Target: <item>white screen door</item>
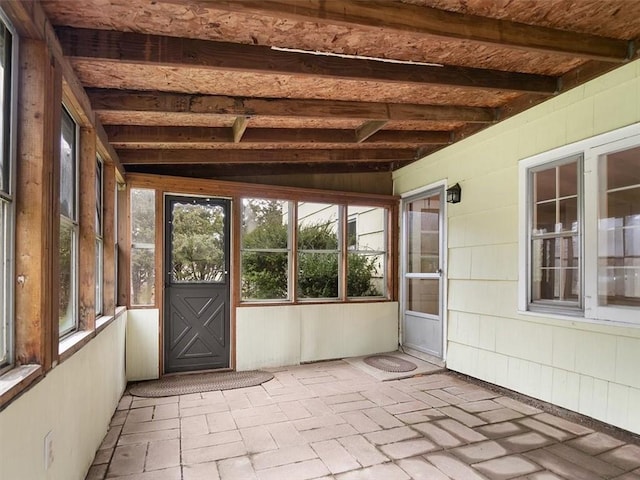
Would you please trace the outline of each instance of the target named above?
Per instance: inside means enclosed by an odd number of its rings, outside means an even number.
[[[403,346],[440,358],[443,356],[443,326],[442,303],[443,291],[442,286],[443,225],[443,210],[444,186],[424,193],[417,197],[410,197],[404,201],[403,221],[404,231],[403,298]]]

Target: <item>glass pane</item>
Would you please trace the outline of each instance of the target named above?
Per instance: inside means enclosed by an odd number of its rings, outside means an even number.
[[[577,195],[577,187],[578,183],[577,176],[577,170],[578,166],[577,162],[571,162],[571,163],[559,166],[558,168],[559,182],[559,197],[564,197]]]
[[[260,252],[246,251],[242,253],[242,297],[244,300],[259,299],[279,299],[283,300],[288,298],[288,252]]]
[[[304,202],[298,203],[298,248],[301,250],[338,250],[338,206],[331,204]]]
[[[149,306],[155,304],[155,248],[139,248],[133,247],[131,250],[131,304],[141,306]]]
[[[103,201],[103,166],[102,162],[98,159],[96,166],[96,185],[95,183],[96,191],[95,193],[96,197],[95,205],[96,209],[95,223],[96,233],[100,236],[102,235],[102,231]]]
[[[148,189],[131,189],[131,235],[133,244],[155,244],[155,191]]]
[[[310,253],[300,252],[298,256],[298,296],[301,298],[338,298],[338,253]]]
[[[288,201],[256,199],[243,199],[242,224],[242,249],[288,249],[288,215],[289,205]]]
[[[600,170],[606,169],[606,183],[601,190],[598,246],[599,256],[598,288],[599,304],[604,305],[640,306],[640,147],[602,157]]]
[[[377,254],[355,253],[348,253],[347,291],[348,297],[377,297],[382,296],[385,290],[384,279],[384,255]]]
[[[59,332],[60,336],[74,330],[76,325],[76,314],[75,310],[76,298],[76,255],[75,232],[74,225],[67,221],[62,220],[60,224],[59,255],[60,268],[59,287]]]
[[[95,306],[96,314],[102,313],[103,297],[103,243],[101,239],[96,239],[95,246],[96,251],[95,266]]]
[[[171,223],[171,281],[177,283],[203,283],[224,282],[226,269],[225,246],[225,208],[221,205],[213,205],[198,201],[189,203],[172,202]]]
[[[439,309],[440,279],[407,279],[407,309],[410,311],[434,315],[439,315]]]
[[[640,147],[635,147],[630,149],[610,154],[600,161],[606,166],[606,188],[610,190],[640,184]]]
[[[580,297],[579,240],[577,236],[546,239],[537,239],[532,242],[532,301],[549,300],[563,301],[577,303]]]
[[[551,167],[551,168],[533,173],[533,182],[534,202],[538,202],[556,198],[556,167]]]
[[[0,190],[8,194],[10,189],[10,174],[9,141],[10,111],[9,107],[11,96],[10,85],[11,87],[11,35],[4,24],[0,23],[0,129]]]
[[[533,228],[535,233],[539,234],[555,232],[556,216],[556,204],[555,200],[550,202],[540,203],[535,206],[535,212]]]
[[[435,195],[430,197],[410,202],[407,206],[406,214],[408,223],[407,254],[407,273],[435,273],[439,267],[440,245],[440,195]]]
[[[559,206],[559,223],[561,226],[561,231],[578,231],[578,212],[577,197],[572,198],[563,199],[558,202]]]
[[[60,168],[60,204],[61,214],[72,220],[76,220],[76,171],[77,167],[76,162],[76,124],[67,111],[63,108],[62,112],[61,135]]]
[[[353,250],[357,249],[358,241],[357,220],[354,218],[348,220],[347,227],[347,247]]]

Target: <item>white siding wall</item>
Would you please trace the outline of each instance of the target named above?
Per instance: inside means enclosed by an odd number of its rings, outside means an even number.
[[[518,161],[527,157],[640,121],[640,61],[636,61],[609,74],[570,91],[417,162],[394,173],[394,191],[400,194],[443,179],[462,185],[462,202],[448,207],[448,367],[610,423],[640,434],[640,328],[595,324],[568,319],[518,314]]]

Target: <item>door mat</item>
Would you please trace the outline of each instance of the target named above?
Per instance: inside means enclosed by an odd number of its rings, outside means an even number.
[[[364,358],[363,360],[366,364],[373,367],[386,372],[408,372],[416,369],[417,365],[411,362],[394,356],[386,355],[374,355]]]
[[[129,388],[129,393],[134,396],[141,397],[163,397],[219,390],[226,390],[249,387],[259,385],[274,378],[272,373],[260,371],[246,371],[242,372],[227,372],[191,374],[170,376],[159,379],[136,383]]]

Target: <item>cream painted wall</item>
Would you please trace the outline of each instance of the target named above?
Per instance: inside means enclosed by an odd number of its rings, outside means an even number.
[[[84,347],[48,373],[46,377],[0,412],[0,462],[3,478],[9,480],[83,480],[91,464],[96,451],[105,435],[112,416],[125,389],[124,353],[126,312],[102,331]],[[53,437],[54,462],[47,471],[44,467],[44,437],[51,430]]]
[[[159,309],[139,309],[137,310],[129,310],[126,335],[126,373],[128,381],[136,381],[154,379],[159,378],[159,337],[160,333],[159,320]]]
[[[396,350],[398,345],[398,302],[355,303],[337,304],[243,307],[236,308],[236,369],[240,371],[269,367],[292,365],[310,361],[340,358],[392,351]]]
[[[465,373],[584,414],[640,434],[640,328],[595,324],[570,319],[518,314],[518,162],[533,155],[640,121],[640,61],[636,61],[613,72],[572,90],[417,162],[394,173],[394,192],[401,194],[442,179],[462,185],[462,203],[448,206],[448,344],[447,367]]]

